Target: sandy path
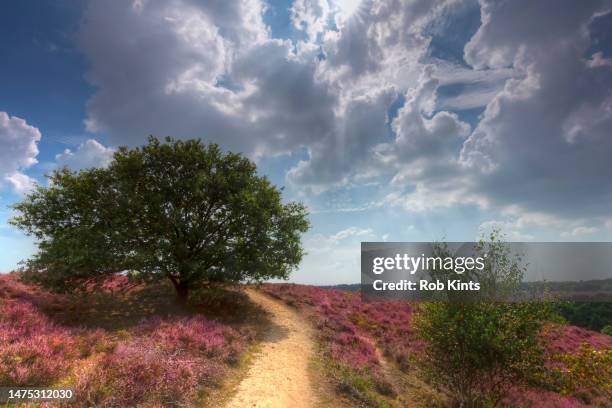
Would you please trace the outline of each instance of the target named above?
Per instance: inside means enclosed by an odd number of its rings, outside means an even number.
[[[234,396],[226,407],[231,408],[277,408],[309,408],[314,406],[314,394],[309,380],[308,367],[313,348],[311,337],[312,330],[309,325],[298,313],[287,306],[255,290],[248,289],[247,293],[251,300],[270,313],[271,326],[266,335],[259,352],[255,357],[245,379],[240,383]]]

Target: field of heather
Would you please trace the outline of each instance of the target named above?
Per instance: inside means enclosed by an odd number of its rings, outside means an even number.
[[[436,390],[418,378],[418,355],[423,346],[411,324],[418,305],[401,302],[387,302],[363,303],[358,293],[291,284],[268,284],[263,286],[264,292],[309,315],[317,329],[317,340],[322,357],[321,364],[333,382],[337,392],[353,403],[358,403],[368,406],[445,406],[446,402],[443,390]],[[539,384],[515,384],[503,405],[514,406],[553,407],[612,406],[611,396],[612,384],[608,379],[602,387],[598,378],[588,378],[612,373],[612,367],[597,367],[604,359],[595,358],[605,355],[609,357],[612,350],[612,337],[573,326],[550,324],[541,337],[547,348],[546,357],[552,373],[567,375],[578,383],[570,389],[557,389],[544,381]],[[573,372],[582,374],[580,378],[572,378]]]
[[[7,386],[73,387],[80,399],[69,406],[151,406],[206,405],[225,379],[236,371],[242,355],[256,339],[258,310],[251,310],[240,294],[232,294],[232,304],[222,304],[230,297],[224,296],[217,305],[196,306],[187,311],[177,309],[164,291],[173,290],[163,286],[151,288],[131,287],[120,277],[84,295],[73,296],[53,294],[18,282],[13,275],[0,275],[0,384]],[[233,309],[236,314],[224,315],[220,309]]]
[[[122,275],[109,280],[100,287],[90,287],[86,292],[61,295],[19,282],[17,274],[0,275],[0,384],[11,386],[73,387],[80,400],[65,405],[115,407],[218,406],[227,402],[251,366],[268,367],[271,358],[268,352],[261,353],[257,364],[249,360],[252,352],[267,342],[273,353],[281,347],[279,342],[286,337],[287,329],[270,323],[268,313],[255,304],[242,290],[230,290],[195,294],[188,308],[178,307],[172,300],[172,287],[164,285],[133,286]],[[263,284],[259,290],[291,312],[297,321],[304,317],[313,328],[314,346],[312,370],[296,373],[306,381],[322,381],[317,391],[321,406],[406,407],[449,406],[448,390],[436,388],[420,375],[420,357],[426,347],[413,326],[420,305],[397,301],[365,303],[357,293],[292,284]],[[609,374],[612,367],[601,367],[603,356],[612,354],[612,337],[570,325],[550,324],[541,336],[547,347],[546,364],[550,373],[572,381],[572,387],[548,383],[553,377],[542,379],[539,383],[515,384],[503,402],[503,406],[532,407],[606,407],[611,405],[611,382],[593,377]]]

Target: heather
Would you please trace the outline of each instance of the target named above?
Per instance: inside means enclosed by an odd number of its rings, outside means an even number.
[[[401,369],[407,371],[410,365],[411,357],[422,345],[417,339],[411,325],[413,311],[412,306],[404,302],[386,302],[364,303],[358,294],[331,289],[325,289],[309,286],[287,284],[263,285],[264,292],[310,314],[317,329],[318,340],[326,368],[337,390],[343,395],[347,396],[354,402],[371,406],[383,406],[394,400],[401,400],[403,396],[398,396],[398,385],[394,375],[395,370],[388,365],[387,360],[392,361]]]
[[[348,396],[354,402],[369,406],[402,405],[405,401],[424,406],[446,403],[443,395],[445,390],[430,388],[414,379],[414,374],[420,370],[418,355],[426,349],[426,345],[420,340],[414,324],[419,305],[398,301],[362,302],[358,293],[291,284],[268,284],[263,286],[264,292],[309,314],[318,328],[317,336],[327,363],[327,368],[340,394]],[[610,406],[610,355],[612,348],[612,337],[577,327],[550,323],[540,333],[542,344],[546,347],[543,364],[546,369],[545,374],[539,373],[530,381],[513,384],[507,391],[502,405],[558,407]]]
[[[186,406],[211,404],[210,396],[222,388],[225,381],[239,371],[246,351],[257,339],[259,329],[267,324],[240,291],[206,290],[194,294],[190,308],[178,307],[166,295],[174,289],[168,285],[150,286],[134,285],[122,274],[73,294],[53,294],[36,286],[20,283],[18,274],[0,275],[0,383],[10,385],[49,386],[73,386],[79,397],[78,406],[122,407],[127,406]],[[346,399],[349,406],[446,406],[451,402],[447,390],[423,380],[421,356],[428,347],[415,326],[422,305],[398,301],[363,302],[358,293],[291,284],[264,284],[262,291],[307,315],[314,326],[320,366],[334,388],[337,400]],[[578,327],[549,323],[540,334],[545,350],[542,370],[526,382],[513,379],[501,405],[552,407],[610,406],[612,385],[612,337]]]
[[[87,288],[88,293],[71,296],[52,294],[37,287],[20,283],[16,274],[0,276],[0,384],[7,386],[70,386],[75,388],[79,399],[75,405],[119,407],[140,405],[149,406],[189,405],[203,398],[220,384],[239,362],[243,353],[255,339],[254,329],[246,325],[227,324],[192,310],[173,309],[163,303],[168,298],[133,287],[122,276],[118,276],[100,286]]]
[[[196,396],[200,386],[213,386],[220,380],[228,364],[235,364],[240,354],[248,343],[237,331],[200,317],[193,317],[170,322],[156,317],[144,322],[134,329],[134,337],[116,342],[114,350],[77,375],[77,392],[81,395],[87,395],[88,402],[96,404],[100,403],[121,406],[128,406],[143,402],[159,402],[170,405],[192,399]]]
[[[80,357],[77,343],[82,336],[55,325],[35,310],[33,306],[25,302],[3,299],[0,303],[0,384],[21,385],[49,385],[66,373],[70,367],[73,360]]]
[[[362,335],[366,338],[373,338],[378,339],[377,346],[390,358],[397,361],[404,369],[409,365],[406,356],[411,354],[420,349],[421,345],[411,324],[414,310],[413,306],[406,302],[396,301],[378,302],[372,303],[362,302],[359,294],[331,289],[325,289],[312,286],[285,284],[278,285],[264,285],[263,290],[272,296],[280,299],[293,306],[300,307],[308,307],[317,312],[322,326],[329,325],[331,329],[353,334],[357,336]]]

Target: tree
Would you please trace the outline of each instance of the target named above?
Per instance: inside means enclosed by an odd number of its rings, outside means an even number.
[[[470,279],[481,283],[481,290],[477,292],[456,294],[448,292],[443,300],[422,303],[416,319],[416,325],[420,337],[424,340],[425,348],[421,354],[421,366],[426,378],[450,395],[453,406],[470,407],[499,405],[511,386],[521,382],[539,378],[543,366],[544,340],[540,335],[544,323],[551,315],[551,305],[538,301],[503,301],[521,299],[517,296],[526,267],[520,264],[520,258],[513,256],[507,246],[499,240],[499,232],[493,232],[489,242],[480,241],[476,246],[475,253],[480,255],[486,250],[485,266],[482,271],[463,275],[461,280]],[[435,254],[443,258],[454,256],[441,245]],[[438,272],[431,275],[437,278],[443,278]],[[448,274],[457,276],[452,270]]]
[[[175,287],[178,302],[185,303],[190,290],[198,285],[275,278],[286,279],[302,258],[301,235],[308,227],[304,205],[292,202],[283,205],[280,191],[265,178],[256,175],[256,165],[238,154],[222,152],[216,144],[205,145],[199,140],[177,141],[167,137],[164,143],[151,136],[147,145],[135,149],[120,148],[107,168],[88,169],[77,172],[64,168],[52,173],[48,188],[40,185],[21,202],[13,207],[20,213],[10,222],[38,239],[39,252],[27,262],[26,269],[34,280],[59,290],[67,290],[91,281],[96,282],[120,271],[128,271],[131,278],[146,282],[169,279]]]

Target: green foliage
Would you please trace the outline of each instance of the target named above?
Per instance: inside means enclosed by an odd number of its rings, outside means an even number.
[[[350,397],[355,402],[360,406],[368,407],[387,408],[391,406],[387,397],[391,398],[396,397],[391,385],[381,378],[377,378],[366,371],[357,371],[340,363],[334,362],[330,360],[326,364],[326,368],[339,392]]]
[[[421,309],[416,321],[420,336],[426,343],[422,364],[427,379],[447,391],[458,404],[464,406],[477,406],[485,402],[492,404],[498,403],[512,384],[537,377],[539,370],[543,363],[543,346],[538,335],[541,329],[543,320],[542,305],[534,302],[518,303],[472,302],[457,303],[439,302],[430,302],[422,305]]]
[[[77,173],[65,168],[54,172],[50,177],[49,187],[39,186],[14,208],[20,213],[11,222],[39,240],[39,253],[26,264],[32,278],[55,289],[66,290],[126,269],[133,279],[147,282],[168,278],[174,284],[180,299],[185,300],[190,289],[204,284],[273,278],[286,278],[302,258],[301,235],[309,227],[304,206],[298,203],[282,203],[281,192],[264,177],[259,177],[253,163],[237,154],[222,152],[216,144],[205,145],[199,140],[177,141],[167,137],[164,144],[152,136],[147,145],[136,149],[120,148],[108,168],[83,170]]]
[[[604,293],[612,291],[612,278],[606,279],[589,280],[573,281],[561,281],[557,282],[553,281],[541,282],[523,282],[522,285],[525,289],[535,289],[544,286],[553,292],[562,292],[572,296],[573,294],[588,293]]]
[[[463,282],[475,281],[480,283],[480,291],[458,291],[448,289],[434,300],[465,301],[471,302],[479,300],[515,300],[520,290],[521,281],[525,271],[525,266],[521,264],[521,259],[519,255],[513,255],[509,247],[500,240],[498,232],[494,231],[487,240],[481,239],[473,249],[474,256],[483,258],[484,268],[481,270],[477,269],[469,270],[459,273],[452,270],[440,269],[433,269],[428,272],[432,279],[447,280],[459,280]],[[448,247],[444,242],[434,247],[434,257],[449,258],[457,256],[449,251]]]
[[[543,345],[539,334],[544,322],[551,313],[549,304],[541,302],[499,302],[499,299],[512,298],[519,289],[524,270],[517,258],[513,258],[496,234],[492,234],[488,243],[481,241],[477,250],[487,248],[487,260],[482,275],[468,277],[477,280],[483,285],[480,293],[476,292],[469,298],[470,294],[462,293],[460,299],[448,292],[446,300],[422,303],[415,322],[419,335],[425,342],[425,349],[421,354],[421,366],[426,379],[448,394],[457,406],[493,406],[499,404],[511,385],[537,377],[543,363]],[[441,246],[439,255],[451,256]]]
[[[570,324],[586,328],[595,331],[600,331],[607,325],[612,325],[612,303],[606,302],[571,302],[559,302],[555,308],[560,315]]]
[[[565,353],[559,356],[560,365],[555,369],[560,385],[560,390],[563,394],[570,395],[576,395],[588,389],[597,391],[600,395],[609,399],[612,398],[612,350],[608,349],[601,350],[597,350],[584,342],[576,353]]]
[[[601,329],[601,333],[612,336],[612,325],[606,325]]]

